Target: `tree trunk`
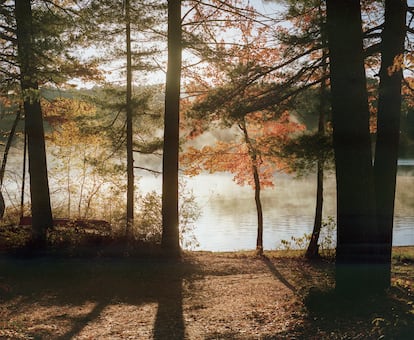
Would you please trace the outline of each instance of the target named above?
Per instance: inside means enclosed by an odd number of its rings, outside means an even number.
[[[20,0],[15,2],[16,31],[17,35],[18,57],[20,68],[20,78],[22,92],[24,100],[24,106],[26,129],[28,141],[29,164],[32,222],[32,240],[34,245],[41,247],[45,245],[46,237],[46,230],[53,225],[52,220],[48,179],[43,120],[40,102],[37,78],[36,79],[37,72],[33,50],[32,12],[30,0]]]
[[[243,120],[240,126],[244,136],[245,142],[248,148],[252,165],[252,172],[254,180],[255,200],[257,215],[257,230],[256,251],[257,255],[263,255],[263,210],[261,200],[261,187],[259,174],[258,170],[257,159],[257,154],[253,146],[249,137],[246,122]]]
[[[67,209],[67,218],[71,219],[71,207],[72,203],[71,186],[71,164],[72,146],[69,151],[69,154],[67,158],[67,165],[66,169],[67,175],[67,179],[66,183],[68,196]]]
[[[0,188],[2,187],[8,158],[10,148],[12,144],[12,143],[18,123],[19,123],[21,114],[21,110],[20,109],[16,112],[16,116],[14,120],[6,143],[5,148],[3,155],[3,158],[0,171]]]
[[[130,17],[130,5],[129,0],[125,0],[126,38],[127,62],[127,73],[126,96],[126,127],[127,129],[126,134],[127,142],[126,140],[127,148],[127,202],[126,235],[127,239],[130,236],[132,227],[134,222],[134,170],[133,149],[132,106],[132,63],[131,40]]]
[[[401,91],[402,71],[401,67],[397,68],[392,73],[395,58],[403,55],[406,26],[405,22],[407,5],[406,0],[385,0],[385,22],[382,34],[380,78],[378,106],[377,135],[374,170],[375,178],[377,213],[377,219],[379,230],[379,240],[383,269],[380,279],[385,289],[390,286],[391,274],[391,262],[392,240],[395,195],[400,128],[401,98]]]
[[[319,241],[320,233],[322,226],[323,202],[323,185],[324,169],[323,160],[318,160],[317,165],[317,182],[316,203],[314,224],[312,233],[310,241],[307,249],[305,255],[306,258],[311,259],[315,259],[320,257],[319,251],[319,247],[318,243]]]
[[[20,218],[24,218],[24,199],[25,191],[26,177],[27,149],[27,138],[26,127],[24,127],[24,136],[23,155],[22,174],[21,196],[20,205]]]
[[[168,0],[168,58],[165,103],[163,165],[162,192],[162,239],[161,244],[165,251],[172,256],[179,256],[180,252],[179,237],[178,194],[178,167],[179,145],[179,120],[180,98],[181,58],[182,45],[181,40],[181,0]]]
[[[0,171],[0,219],[3,218],[5,209],[5,204],[1,189],[2,189],[5,172],[8,158],[9,152],[15,133],[18,124],[20,120],[21,112],[20,108],[16,114],[16,116],[11,129],[6,143],[5,148],[3,155],[3,158]]]
[[[315,216],[313,230],[309,244],[305,254],[305,257],[309,259],[315,259],[320,257],[318,243],[322,226],[323,208],[323,193],[324,189],[323,185],[324,173],[324,159],[318,159],[317,164],[317,182]],[[325,118],[327,110],[327,85],[325,80],[322,80],[320,87],[319,99],[320,101],[319,110],[318,133],[320,136],[324,136],[326,128]],[[325,47],[323,50],[323,76],[327,75],[327,66],[326,59],[328,54]],[[325,43],[324,38],[322,38],[323,43]]]
[[[369,128],[369,115],[363,52],[360,0],[327,0],[327,6],[328,42],[330,54],[330,67],[333,132],[333,140],[335,156],[337,196],[337,242],[336,265],[336,287],[338,292],[354,294],[360,292],[366,293],[375,290],[377,282],[377,231],[375,209],[374,182],[370,133]]]

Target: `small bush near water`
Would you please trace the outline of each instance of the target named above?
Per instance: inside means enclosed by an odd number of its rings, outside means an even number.
[[[322,257],[329,258],[334,258],[335,254],[336,240],[335,233],[336,235],[336,224],[335,219],[331,216],[330,216],[322,222],[322,226],[320,235],[319,240],[319,252]],[[297,237],[293,236],[288,240],[281,240],[279,248],[281,250],[306,250],[311,238],[311,233],[304,233],[302,237]]]

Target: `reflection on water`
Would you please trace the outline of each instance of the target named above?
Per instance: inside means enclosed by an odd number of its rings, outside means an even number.
[[[220,251],[227,251],[247,249],[254,249],[256,242],[256,214],[253,189],[246,187],[241,187],[232,182],[231,175],[219,174],[198,176],[194,178],[186,178],[189,188],[192,188],[198,202],[202,208],[202,215],[196,224],[195,234],[200,244],[199,250]],[[281,239],[290,240],[291,236],[300,237],[312,230],[315,205],[316,181],[314,175],[304,179],[296,179],[286,175],[279,175],[276,179],[274,188],[264,190],[262,195],[264,212],[264,249],[276,249],[280,244]],[[414,245],[414,178],[409,171],[400,172],[397,182],[397,189],[395,213],[394,245]],[[334,176],[330,175],[325,181],[324,217],[335,216],[335,209],[336,205]],[[144,189],[160,189],[160,179],[145,181]]]
[[[231,176],[220,175],[204,176],[204,186],[217,187],[218,190],[211,195],[199,200],[203,207],[203,214],[197,223],[195,232],[200,244],[200,250],[225,251],[247,249],[254,249],[256,242],[256,230],[257,222],[253,190],[247,187],[242,188],[231,182]],[[289,240],[292,236],[299,237],[312,231],[315,200],[315,183],[310,179],[293,179],[289,176],[279,176],[276,181],[276,187],[264,190],[262,195],[264,214],[264,249],[275,249],[279,246],[282,239]],[[325,216],[333,215],[335,208],[335,198],[333,180],[329,178],[325,200]],[[194,180],[198,183],[194,187],[194,192],[196,196],[201,184],[198,179]]]

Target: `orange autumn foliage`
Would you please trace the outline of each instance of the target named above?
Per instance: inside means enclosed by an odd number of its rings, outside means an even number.
[[[287,111],[277,120],[270,119],[265,113],[257,112],[246,116],[246,125],[248,130],[250,142],[257,156],[256,166],[259,172],[260,182],[262,187],[270,187],[274,186],[273,177],[275,171],[290,172],[288,160],[278,157],[278,149],[290,139],[292,135],[304,129],[304,126],[291,120]],[[235,175],[233,179],[238,185],[248,185],[254,188],[254,180],[252,170],[253,160],[250,149],[246,142],[242,139],[232,142],[217,141],[213,146],[208,145],[198,149],[194,147],[190,147],[181,155],[180,162],[185,174],[192,176],[197,175],[204,171],[211,173],[218,172],[229,172]]]

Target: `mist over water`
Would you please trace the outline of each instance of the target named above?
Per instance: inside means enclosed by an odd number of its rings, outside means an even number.
[[[254,197],[254,191],[249,187],[241,187],[233,182],[231,174],[205,174],[192,178],[184,177],[188,188],[192,189],[198,203],[202,210],[202,214],[196,223],[195,234],[199,243],[197,250],[220,251],[229,251],[255,249],[257,226],[257,221]],[[301,237],[306,233],[311,233],[314,219],[316,190],[316,176],[310,176],[299,179],[289,175],[276,175],[274,188],[268,188],[262,191],[262,200],[264,212],[264,248],[269,250],[279,248],[282,240],[290,240],[292,236]],[[409,171],[401,170],[397,180],[397,187],[394,230],[394,245],[414,245],[414,173]],[[324,208],[324,218],[335,217],[336,205],[335,179],[333,173],[325,177]],[[160,190],[161,186],[161,178],[154,178],[146,177],[141,180],[141,191]]]
[[[257,230],[257,220],[253,189],[247,186],[242,187],[233,182],[231,174],[215,173],[217,174],[204,174],[194,177],[181,176],[181,180],[186,183],[186,188],[192,190],[197,202],[201,209],[201,215],[195,224],[195,235],[199,243],[197,250],[224,251],[255,249]],[[310,175],[304,178],[296,178],[290,175],[282,174],[276,174],[275,181],[275,187],[262,190],[262,201],[264,212],[264,249],[277,249],[281,244],[281,240],[290,240],[292,236],[301,237],[306,233],[311,233],[315,211],[316,185],[316,175]],[[394,239],[393,245],[414,245],[414,160],[400,160],[399,174],[397,180],[397,190],[395,204]],[[3,193],[6,200],[17,208],[20,197],[21,167],[21,158],[19,153],[18,157],[9,157],[8,174],[10,178]],[[325,177],[324,186],[324,218],[335,217],[336,209],[335,176],[332,172]],[[143,193],[154,190],[161,194],[162,176],[154,176],[146,172],[137,172],[137,191]],[[25,202],[29,200],[27,192]]]

